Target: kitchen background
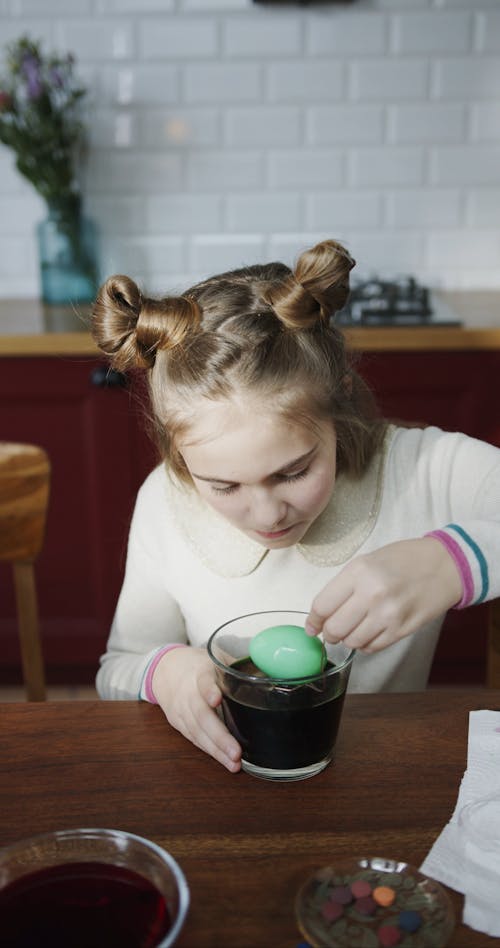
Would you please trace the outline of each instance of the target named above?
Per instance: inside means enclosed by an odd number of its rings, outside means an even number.
[[[302,248],[329,235],[344,241],[358,261],[358,275],[411,273],[429,286],[458,289],[500,288],[500,5],[498,0],[355,0],[351,3],[255,3],[250,0],[0,0],[0,58],[7,43],[25,33],[42,41],[44,50],[75,53],[79,74],[89,90],[88,123],[90,142],[84,189],[87,210],[100,227],[102,276],[126,271],[153,292],[180,289],[210,272],[266,259],[292,261]],[[37,297],[39,290],[34,224],[44,215],[44,204],[32,187],[15,171],[13,152],[0,145],[0,297]]]

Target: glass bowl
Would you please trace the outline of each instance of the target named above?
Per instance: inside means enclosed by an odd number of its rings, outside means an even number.
[[[157,844],[134,834],[114,829],[78,828],[37,835],[0,849],[0,925],[2,944],[14,948],[30,945],[48,945],[52,948],[95,948],[170,948],[178,936],[186,918],[189,904],[189,890],[183,873],[174,858]]]
[[[401,948],[445,948],[456,923],[450,899],[441,885],[407,863],[379,857],[363,857],[340,861],[317,870],[304,882],[296,896],[295,911],[299,929],[313,948],[352,948],[356,946],[370,948],[382,945],[397,945]]]

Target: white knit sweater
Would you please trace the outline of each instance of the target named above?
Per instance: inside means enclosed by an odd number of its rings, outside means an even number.
[[[147,668],[159,648],[171,642],[186,642],[200,647],[218,626],[237,616],[258,611],[276,609],[309,611],[314,595],[356,554],[370,552],[388,543],[418,537],[437,529],[460,565],[464,587],[464,605],[500,595],[500,450],[477,440],[431,428],[389,428],[384,447],[361,479],[338,476],[330,503],[299,544],[270,552],[236,529],[205,503],[195,490],[175,482],[162,464],[151,473],[139,491],[130,531],[126,572],[106,651],[97,676],[97,688],[102,698],[125,699],[144,697],[143,682]],[[349,685],[350,692],[409,691],[425,688],[443,617],[380,652],[355,657]]]

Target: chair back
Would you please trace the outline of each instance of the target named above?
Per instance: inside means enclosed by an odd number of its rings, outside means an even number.
[[[49,495],[50,463],[45,450],[35,445],[6,442],[0,442],[0,560],[12,562],[33,562],[41,550],[43,544]]]
[[[35,445],[0,441],[0,561],[11,562],[15,590],[19,640],[24,681],[28,700],[41,701],[46,699],[45,676],[39,630],[38,607],[34,571],[34,562],[43,546],[49,496],[50,474],[50,461],[44,449]]]

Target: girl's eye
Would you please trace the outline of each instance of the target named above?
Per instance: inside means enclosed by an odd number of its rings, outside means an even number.
[[[211,485],[212,491],[218,494],[223,495],[227,495],[233,493],[237,489],[238,485],[236,484],[231,484],[225,487],[216,487],[215,485]]]
[[[309,470],[309,466],[298,472],[286,475],[281,475],[282,479],[287,482],[292,482],[300,479],[305,477]]]

